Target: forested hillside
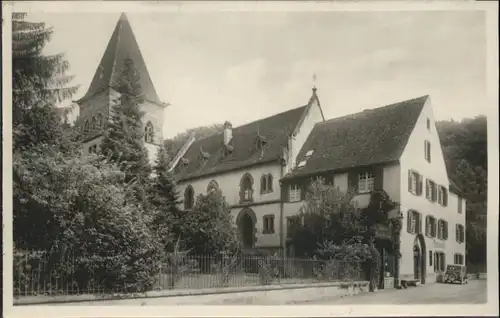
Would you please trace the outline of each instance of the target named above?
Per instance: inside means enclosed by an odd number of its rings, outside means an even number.
[[[165,139],[164,145],[167,150],[170,156],[174,156],[177,152],[188,139],[191,134],[194,133],[196,139],[202,139],[223,131],[223,124],[215,124],[208,126],[203,126],[192,128],[178,134],[172,138],[168,139]]]
[[[482,268],[486,263],[486,242],[487,188],[487,157],[487,122],[485,116],[479,116],[473,119],[465,119],[459,122],[455,121],[439,121],[437,126],[450,179],[462,190],[467,198],[467,260],[470,266]]]

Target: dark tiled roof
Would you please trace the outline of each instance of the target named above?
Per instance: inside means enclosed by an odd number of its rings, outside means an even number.
[[[283,148],[288,146],[288,137],[293,133],[303,114],[308,106],[306,105],[269,117],[247,124],[232,129],[232,139],[231,144],[234,148],[230,155],[224,157],[223,132],[203,139],[194,141],[184,155],[182,161],[188,161],[187,165],[178,164],[174,171],[178,181],[239,169],[261,163],[270,162],[281,159],[283,152]],[[257,141],[259,136],[268,143],[261,152],[257,147]],[[204,158],[202,151],[210,155],[210,158]]]
[[[163,105],[157,94],[151,79],[130,24],[124,13],[122,14],[116,26],[92,80],[86,93],[78,102],[87,99],[111,86],[115,86],[125,61],[128,58],[132,59],[135,67],[140,75],[140,83],[146,99],[157,104]]]
[[[284,177],[284,179],[312,174],[321,172],[338,170],[399,160],[401,155],[428,96],[424,96],[410,100],[333,119],[316,124],[298,155],[297,162],[304,160],[308,150],[314,150],[313,154],[306,162],[305,166],[295,169]]]

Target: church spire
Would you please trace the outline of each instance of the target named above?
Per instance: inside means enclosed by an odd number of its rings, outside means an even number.
[[[145,99],[161,106],[167,105],[162,103],[158,96],[151,79],[130,24],[125,13],[122,13],[118,21],[95,73],[93,78],[85,95],[80,101],[86,100],[98,93],[110,88],[116,87],[122,69],[127,59],[132,59],[135,69],[139,72],[140,78],[140,83]]]

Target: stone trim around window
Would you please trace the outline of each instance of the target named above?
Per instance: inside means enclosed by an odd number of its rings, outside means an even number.
[[[246,203],[253,202],[253,187],[254,181],[252,177],[249,173],[245,173],[242,177],[240,181],[240,190],[239,194],[240,198],[240,204]]]
[[[263,194],[272,193],[273,191],[273,178],[272,174],[265,174],[261,177],[260,184],[260,193]]]
[[[263,229],[262,233],[265,234],[274,234],[275,232],[275,216],[274,214],[270,214],[268,215],[264,215],[263,218]]]

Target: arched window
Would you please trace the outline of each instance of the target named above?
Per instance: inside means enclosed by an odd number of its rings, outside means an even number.
[[[85,133],[89,132],[89,124],[88,120],[85,120],[84,125],[84,131]]]
[[[210,181],[207,187],[207,193],[211,193],[213,191],[217,191],[219,188],[218,184],[215,180],[211,180],[213,181]]]
[[[145,142],[151,143],[153,142],[153,138],[154,130],[153,126],[151,122],[148,122],[145,127],[145,134],[144,136]]]
[[[102,113],[99,113],[97,116],[97,127],[101,128],[103,125],[103,117]]]
[[[261,189],[261,193],[266,193],[268,192],[267,185],[267,175],[263,175],[261,178],[261,183],[260,185]]]
[[[190,184],[186,189],[184,195],[184,206],[185,210],[189,210],[193,208],[194,202],[194,190],[192,186]]]
[[[91,128],[92,130],[96,129],[97,125],[97,121],[96,117],[92,117],[91,124]]]
[[[273,176],[270,174],[268,174],[267,179],[267,191],[269,192],[273,192]]]
[[[266,174],[261,177],[261,194],[273,192],[273,178],[271,174]]]
[[[253,200],[253,179],[250,174],[245,174],[242,178],[240,184],[240,203],[248,202],[252,202]]]

